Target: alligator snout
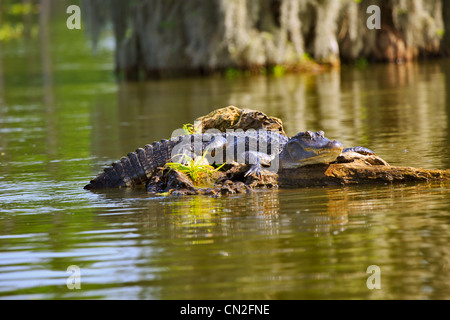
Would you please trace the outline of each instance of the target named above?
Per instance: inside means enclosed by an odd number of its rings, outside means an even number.
[[[343,144],[336,140],[334,140],[329,142],[328,142],[325,147],[325,149],[334,150],[339,150],[340,153],[342,151],[344,147]]]

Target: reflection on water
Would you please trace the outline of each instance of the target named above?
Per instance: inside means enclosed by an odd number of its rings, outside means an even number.
[[[449,168],[449,160],[445,151],[448,147],[449,108],[445,107],[449,98],[447,94],[450,60],[431,64],[379,65],[364,70],[352,69],[316,75],[288,75],[282,78],[256,77],[229,80],[217,78],[212,79],[168,80],[136,84],[121,84],[118,91],[117,104],[99,108],[93,123],[94,151],[96,155],[110,157],[112,152],[121,155],[130,151],[130,139],[140,145],[170,136],[173,130],[216,108],[228,105],[258,109],[282,119],[289,135],[306,130],[324,130],[328,136],[341,141],[347,146],[362,145],[371,148],[393,165],[405,165],[435,168]],[[110,150],[112,144],[117,150]],[[113,138],[105,142],[108,136]]]
[[[118,191],[100,194],[76,214],[61,214],[13,215],[3,216],[0,279],[2,284],[1,295],[40,298],[97,298],[208,299],[212,297],[229,299],[338,298],[449,298],[450,283],[445,274],[450,262],[450,253],[448,249],[449,223],[448,184],[331,188],[315,188],[300,190],[268,190],[246,195],[216,199],[207,197],[169,198],[149,198],[147,194]],[[82,268],[82,291],[74,292],[65,289],[65,268],[73,263]],[[383,291],[369,291],[365,285],[367,267],[373,264],[379,265],[382,271]]]
[[[106,165],[138,147],[170,136],[173,130],[216,108],[232,104],[261,110],[282,119],[290,136],[301,130],[324,130],[329,137],[340,140],[347,146],[362,145],[371,148],[391,164],[443,169],[450,168],[449,148],[450,76],[449,60],[403,65],[379,65],[362,69],[343,67],[342,71],[315,75],[288,75],[281,77],[245,77],[234,79],[209,78],[167,80],[155,82],[116,85],[112,78],[112,53],[101,50],[92,58],[81,33],[73,33],[72,46],[65,46],[67,34],[43,25],[39,41],[27,43],[1,43],[0,60],[0,298],[51,299],[71,298],[136,299],[317,299],[321,298],[404,299],[450,299],[449,277],[449,183],[313,188],[286,190],[262,190],[252,194],[222,197],[152,197],[142,190],[85,191],[81,188]],[[375,264],[381,268],[382,290],[368,290],[366,267]],[[81,290],[69,290],[66,284],[70,264],[81,267]]]

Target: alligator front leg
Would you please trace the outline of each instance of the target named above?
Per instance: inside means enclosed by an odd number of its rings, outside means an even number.
[[[347,148],[343,150],[340,157],[338,158],[338,162],[342,163],[346,163],[351,162],[358,160],[364,161],[366,164],[375,165],[390,166],[386,161],[379,157],[371,150],[364,147],[354,147],[352,148]],[[344,153],[350,152],[348,155]]]
[[[250,168],[245,175],[245,177],[254,174],[257,178],[261,178],[262,174],[262,165],[265,164],[269,165],[271,161],[272,161],[274,157],[265,153],[261,152],[253,151],[246,151],[241,155],[241,159],[243,158],[243,162],[251,165]]]
[[[364,155],[375,155],[375,152],[367,148],[358,146],[356,147],[347,148],[343,149],[342,153],[349,152],[355,152]]]

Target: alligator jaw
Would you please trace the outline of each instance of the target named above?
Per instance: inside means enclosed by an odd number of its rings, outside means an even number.
[[[331,151],[327,150],[319,153],[317,156],[309,158],[303,160],[298,162],[297,167],[298,167],[315,164],[327,164],[336,160],[337,158],[341,153],[342,149],[338,151]]]
[[[343,146],[340,142],[336,141],[330,141],[324,146],[320,148],[309,148],[305,150],[310,154],[306,157],[301,159],[295,159],[283,158],[283,154],[280,160],[280,167],[284,168],[288,168],[292,169],[309,165],[320,164],[327,164],[336,160],[338,156],[342,153]]]
[[[342,153],[343,149],[343,145],[338,141],[334,140],[335,141],[331,141],[323,148],[321,148],[313,151],[318,155],[311,157],[307,158],[300,161],[301,166],[313,164],[323,163],[327,164],[336,160],[338,156]]]

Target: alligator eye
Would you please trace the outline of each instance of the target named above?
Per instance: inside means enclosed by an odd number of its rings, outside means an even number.
[[[307,130],[304,134],[305,137],[311,139],[312,139],[312,132],[308,131]]]
[[[318,131],[317,134],[318,135],[322,138],[324,138],[324,132],[322,131]]]

